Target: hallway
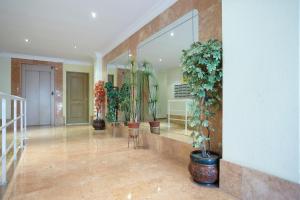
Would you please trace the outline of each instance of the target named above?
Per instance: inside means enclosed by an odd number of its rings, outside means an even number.
[[[127,138],[112,138],[109,133],[99,132],[95,133],[91,127],[87,126],[66,126],[68,127],[44,128],[34,128],[28,130],[29,138],[27,147],[23,153],[18,165],[15,175],[7,191],[5,199],[16,200],[40,200],[53,199],[57,200],[64,199],[101,199],[105,200],[148,199],[161,199],[165,200],[202,199],[235,199],[218,189],[201,187],[190,180],[190,176],[188,172],[187,167],[179,164],[174,160],[159,156],[150,150],[127,148]]]

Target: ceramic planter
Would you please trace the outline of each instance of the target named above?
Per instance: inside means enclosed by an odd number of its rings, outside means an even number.
[[[150,132],[156,134],[160,134],[160,122],[158,121],[151,121],[150,123],[149,121],[150,128]]]
[[[101,119],[97,119],[93,120],[93,128],[96,130],[104,130],[105,128],[105,121]]]
[[[217,183],[219,174],[218,167],[219,161],[219,157],[217,154],[210,152],[210,156],[211,157],[207,158],[202,157],[201,151],[197,150],[196,151],[192,151],[190,154],[190,161],[188,169],[194,181],[200,184],[207,185],[214,185]]]

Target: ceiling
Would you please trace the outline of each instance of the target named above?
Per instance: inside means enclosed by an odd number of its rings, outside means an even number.
[[[35,0],[0,0],[0,52],[4,52],[53,57],[69,59],[81,61],[91,62],[96,51],[103,54],[110,50],[175,2],[177,0],[75,0],[51,0],[47,1]],[[97,14],[96,18],[91,17],[91,11]],[[29,38],[29,42],[24,41]]]

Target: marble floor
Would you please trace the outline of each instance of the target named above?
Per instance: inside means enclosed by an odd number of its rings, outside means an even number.
[[[69,126],[63,127],[49,128],[45,127],[30,129],[28,132],[29,137],[28,144],[22,155],[14,176],[6,192],[4,199],[15,200],[46,200],[50,199],[61,200],[93,199],[108,200],[144,200],[148,199],[159,200],[191,200],[195,199],[200,200],[215,200],[235,199],[217,188],[210,188],[202,187],[192,182],[186,166],[181,165],[177,161],[170,158],[162,157],[149,150],[127,148],[127,138],[115,138],[106,132],[99,132],[95,133],[91,127],[87,126]]]

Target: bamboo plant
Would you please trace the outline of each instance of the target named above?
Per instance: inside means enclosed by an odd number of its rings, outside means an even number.
[[[134,58],[133,57],[130,61],[130,89],[131,93],[130,100],[130,109],[131,113],[130,120],[132,122],[137,122],[139,121],[140,109],[140,92],[138,92],[139,80],[139,72],[138,67]]]

